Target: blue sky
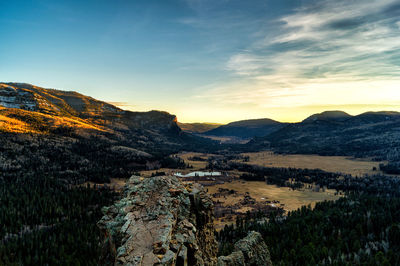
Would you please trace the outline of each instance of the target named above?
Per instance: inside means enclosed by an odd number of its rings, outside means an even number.
[[[310,114],[326,110],[341,109],[354,114],[369,110],[400,110],[400,2],[393,0],[284,1],[280,0],[183,0],[49,1],[45,0],[29,1],[0,1],[0,80],[32,83],[40,86],[77,91],[131,110],[165,110],[177,115],[180,122],[204,121],[224,123],[241,119],[268,117],[284,121],[298,121]]]

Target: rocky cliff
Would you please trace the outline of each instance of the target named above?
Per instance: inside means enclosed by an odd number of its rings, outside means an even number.
[[[248,265],[263,265],[265,266],[272,265],[268,248],[262,238],[261,234],[254,232],[249,232],[247,237],[239,241],[235,245],[235,249],[233,253],[228,256],[222,256],[218,258],[218,266],[225,266]]]
[[[24,122],[31,122],[33,121],[42,125],[41,131],[48,128],[67,127],[76,128],[77,126],[96,131],[95,134],[103,132],[120,136],[129,131],[130,135],[134,131],[141,130],[146,131],[150,135],[156,136],[160,134],[170,134],[179,135],[180,129],[177,124],[176,116],[163,111],[137,112],[133,112],[121,109],[113,105],[73,91],[66,91],[43,88],[29,84],[21,83],[0,83],[0,115]],[[8,128],[13,128],[11,123]]]
[[[248,237],[238,242],[235,246],[235,252],[229,256],[217,258],[218,245],[214,237],[213,214],[213,203],[200,184],[183,184],[177,178],[169,176],[155,177],[145,179],[137,176],[132,176],[126,185],[124,198],[117,202],[112,206],[103,209],[104,215],[98,224],[104,236],[103,248],[104,252],[100,264],[107,265],[239,265],[271,265],[268,249],[259,234],[254,232],[250,233]]]

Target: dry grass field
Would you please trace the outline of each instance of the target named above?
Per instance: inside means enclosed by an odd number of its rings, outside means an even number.
[[[261,181],[255,181],[247,182],[240,180],[236,180],[228,183],[207,187],[209,195],[217,193],[219,188],[233,189],[240,195],[230,195],[225,198],[218,198],[217,200],[221,201],[226,206],[237,204],[244,194],[248,192],[252,198],[256,199],[256,201],[262,202],[266,200],[275,201],[279,201],[281,205],[277,204],[277,206],[281,206],[287,211],[295,210],[302,206],[310,204],[314,207],[316,202],[327,200],[337,200],[340,196],[335,194],[335,190],[327,190],[323,192],[316,192],[309,189],[299,190],[292,190],[286,187],[278,187],[274,185],[269,185]]]
[[[189,171],[190,172],[205,169],[207,165],[207,161],[194,161],[189,159],[192,157],[199,157],[205,159],[209,158],[211,156],[216,156],[212,154],[201,153],[191,152],[182,152],[177,155],[185,161],[184,162],[194,167],[192,169],[188,169]]]
[[[241,155],[248,156],[250,159],[248,163],[268,167],[289,167],[298,168],[319,169],[331,172],[339,172],[356,176],[361,176],[365,174],[381,173],[378,171],[373,171],[373,167],[379,168],[379,164],[383,162],[375,162],[364,159],[357,159],[340,156],[330,156],[308,155],[283,155],[275,154],[266,150],[265,152],[245,153]]]

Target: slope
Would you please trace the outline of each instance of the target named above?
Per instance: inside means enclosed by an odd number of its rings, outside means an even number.
[[[244,139],[248,139],[254,137],[267,135],[274,131],[279,129],[285,124],[269,119],[258,119],[244,120],[233,122],[205,132],[202,134],[210,136],[231,136],[240,138]]]

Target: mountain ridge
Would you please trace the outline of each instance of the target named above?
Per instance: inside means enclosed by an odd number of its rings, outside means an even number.
[[[320,113],[314,114],[308,117],[301,122],[303,123],[308,122],[312,122],[318,120],[340,121],[343,121],[352,117],[354,117],[343,111],[336,110],[334,111],[325,111]]]
[[[188,123],[178,122],[178,126],[184,131],[190,133],[203,133],[207,131],[211,130],[218,127],[222,125],[223,124],[215,123],[206,123],[208,122],[200,123]]]
[[[208,131],[202,133],[203,135],[214,136],[224,136],[237,137],[245,139],[249,139],[254,137],[267,135],[275,130],[279,129],[284,124],[274,120],[266,118],[262,118],[260,119],[254,119],[242,120],[229,123]]]
[[[271,149],[276,152],[281,153],[306,154],[333,155],[364,157],[369,157],[379,160],[396,161],[400,161],[400,113],[396,112],[391,112],[383,111],[381,112],[367,112],[354,116],[343,116],[326,119],[318,119],[318,116],[311,116],[304,121],[299,123],[291,123],[274,132],[265,136],[253,139],[249,144],[255,149]]]
[[[163,131],[174,131],[179,134],[180,130],[176,123],[177,121],[176,116],[162,111],[136,112],[123,110],[113,105],[73,91],[65,91],[53,89],[47,89],[24,83],[0,83],[0,106],[5,107],[0,110],[0,115],[2,115],[3,127],[0,128],[4,131],[13,131],[12,123],[9,128],[4,126],[5,121],[4,117],[20,119],[26,118],[30,121],[38,120],[45,123],[49,127],[68,127],[72,129],[76,126],[79,127],[82,123],[95,130],[109,132],[133,129],[142,127],[148,130]],[[72,125],[68,123],[71,119],[78,122]],[[37,130],[32,130],[31,133],[37,133]],[[51,116],[54,118],[52,122]]]
[[[206,149],[213,146],[213,141],[192,135],[182,131],[177,124],[177,119],[175,115],[160,111],[138,112],[126,111],[114,106],[76,92],[68,92],[51,89],[46,89],[29,84],[13,83],[0,83],[0,144],[0,170],[8,180],[23,175],[23,171],[29,165],[34,165],[43,176],[56,176],[68,183],[81,183],[86,181],[103,182],[108,182],[110,178],[127,177],[139,170],[150,169],[157,169],[163,166],[181,167],[185,164],[181,160],[168,156],[179,151],[194,149]]]

